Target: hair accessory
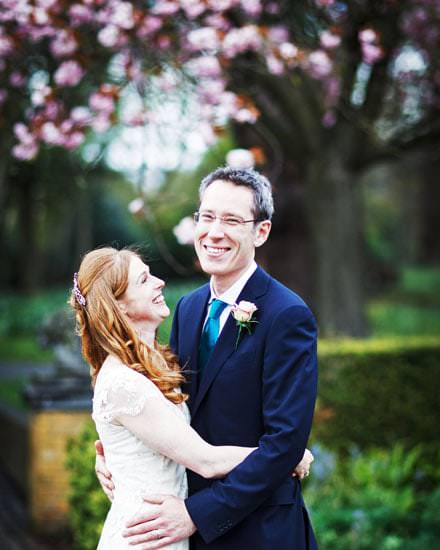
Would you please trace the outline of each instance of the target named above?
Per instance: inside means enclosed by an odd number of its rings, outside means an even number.
[[[85,306],[86,304],[86,300],[82,293],[81,292],[78,285],[78,273],[74,273],[73,282],[74,283],[73,290],[73,294],[74,294],[77,301],[81,306]]]

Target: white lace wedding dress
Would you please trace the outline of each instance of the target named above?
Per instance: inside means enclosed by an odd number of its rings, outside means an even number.
[[[184,499],[187,495],[187,482],[185,468],[163,455],[146,446],[139,438],[117,421],[118,416],[123,415],[137,416],[141,414],[148,399],[161,399],[175,414],[189,424],[189,413],[185,404],[176,405],[166,399],[154,383],[141,374],[113,360],[107,360],[98,374],[95,387],[92,416],[104,448],[106,463],[112,474],[112,478],[115,485],[114,499],[106,519],[97,550],[127,550],[137,547],[129,545],[127,540],[122,535],[126,522],[134,516],[140,508],[147,509],[148,504],[143,501],[142,495],[153,494],[172,494]],[[190,544],[186,540],[166,546],[171,550],[187,550]]]

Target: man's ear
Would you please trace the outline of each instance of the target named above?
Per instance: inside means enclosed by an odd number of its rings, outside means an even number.
[[[257,227],[254,242],[255,247],[259,247],[263,245],[265,243],[269,236],[271,228],[272,225],[270,220],[265,220],[261,222],[260,221]]]

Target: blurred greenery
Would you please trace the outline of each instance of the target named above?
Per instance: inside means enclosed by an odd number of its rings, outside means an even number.
[[[109,501],[99,486],[94,470],[95,454],[94,442],[98,437],[93,423],[89,421],[80,437],[69,442],[66,466],[70,474],[70,491],[68,497],[70,508],[69,520],[72,530],[75,547],[82,550],[95,550],[99,539],[105,517],[110,505]]]
[[[27,410],[27,406],[24,400],[23,395],[23,391],[26,384],[27,378],[19,377],[9,380],[2,380],[0,384],[0,401],[6,405],[22,411]]]
[[[305,487],[305,499],[310,510],[319,545],[322,550],[417,550],[440,547],[440,517],[438,513],[440,501],[440,469],[438,465],[434,471],[424,461],[425,449],[420,445],[409,450],[399,445],[386,449],[372,449],[362,454],[349,456],[344,461],[321,447],[313,448],[317,464]]]

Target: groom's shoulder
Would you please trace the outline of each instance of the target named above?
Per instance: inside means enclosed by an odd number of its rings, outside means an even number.
[[[302,309],[313,315],[309,306],[303,298],[297,293],[273,277],[269,275],[270,279],[270,283],[268,287],[268,302],[273,304],[278,311],[294,308]]]
[[[189,306],[195,302],[197,302],[202,299],[206,298],[207,295],[210,291],[210,287],[209,282],[203,285],[182,296],[179,303],[183,306]]]

